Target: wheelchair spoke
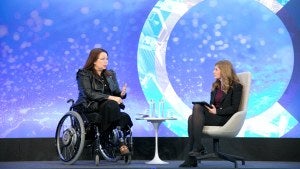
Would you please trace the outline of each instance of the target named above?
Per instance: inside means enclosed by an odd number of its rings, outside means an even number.
[[[69,160],[70,159],[69,146],[68,146],[64,148],[64,156],[65,160]]]
[[[84,126],[82,119],[78,113],[73,111],[69,111],[63,116],[59,122],[56,132],[56,144],[59,156],[60,156],[61,160],[69,164],[71,164],[75,162],[79,157],[82,151],[84,146],[85,136],[85,132],[81,131],[85,131]]]
[[[56,144],[59,156],[61,160],[67,164],[72,164],[76,162],[80,156],[82,152],[84,147],[88,144],[88,141],[92,141],[91,145],[95,145],[97,147],[94,151],[99,155],[101,154],[104,159],[110,161],[117,161],[123,158],[125,159],[125,163],[130,163],[131,157],[127,156],[125,157],[121,155],[119,148],[120,141],[120,137],[124,138],[124,142],[132,152],[132,138],[131,131],[126,131],[120,135],[121,134],[115,131],[111,133],[107,132],[99,132],[97,124],[92,123],[90,124],[84,122],[80,114],[74,111],[68,111],[61,119],[57,127],[55,136],[56,138]],[[86,138],[91,138],[90,140],[86,140]]]

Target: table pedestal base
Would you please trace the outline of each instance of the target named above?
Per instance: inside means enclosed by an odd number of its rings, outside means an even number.
[[[150,161],[145,163],[148,164],[168,164],[168,162],[165,162],[160,159],[158,153],[158,131],[160,124],[165,120],[151,120],[151,121],[149,120],[153,125],[155,132],[155,153],[154,158]]]
[[[157,156],[156,156],[150,161],[144,163],[149,164],[170,164],[167,162],[163,161]]]
[[[177,118],[161,118],[151,117],[147,117],[145,118],[135,118],[138,120],[147,120],[147,121],[152,123],[154,128],[155,134],[155,153],[154,158],[150,161],[144,163],[148,164],[170,164],[167,162],[163,161],[159,158],[158,151],[158,130],[161,123],[166,120],[174,120]]]

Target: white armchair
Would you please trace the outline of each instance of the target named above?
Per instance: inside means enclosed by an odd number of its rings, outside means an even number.
[[[239,132],[242,127],[246,117],[247,107],[250,90],[251,80],[251,73],[249,72],[243,72],[237,74],[239,78],[240,82],[243,86],[242,96],[239,111],[234,114],[227,122],[227,123],[222,126],[204,126],[203,133],[203,134],[213,138],[213,153],[204,155],[204,156],[197,157],[198,160],[201,160],[209,158],[219,158],[233,162],[235,166],[236,169],[237,167],[237,161],[241,161],[243,166],[245,163],[245,161],[243,157],[236,156],[228,154],[223,153],[219,151],[219,138],[232,138],[236,136]]]

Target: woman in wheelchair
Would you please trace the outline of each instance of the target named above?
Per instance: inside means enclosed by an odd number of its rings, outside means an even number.
[[[99,128],[101,132],[105,133],[109,133],[118,126],[120,126],[121,130],[124,131],[128,130],[128,127],[132,127],[132,122],[128,114],[119,110],[125,108],[123,101],[126,97],[126,84],[120,89],[117,81],[115,72],[112,70],[106,70],[108,63],[108,52],[101,48],[96,48],[91,50],[86,62],[83,68],[78,70],[76,78],[78,85],[79,94],[78,99],[74,105],[74,109],[86,113],[84,114],[97,113],[94,117],[90,118],[94,122],[100,125]],[[126,145],[122,143],[122,138],[121,137],[120,152],[121,154],[125,154],[130,153]]]
[[[71,107],[69,112],[65,114],[60,121],[56,131],[56,143],[60,157],[63,161],[72,164],[78,159],[83,148],[85,138],[93,137],[97,141],[96,150],[96,164],[99,164],[99,151],[105,159],[115,161],[119,159],[117,154],[121,153],[121,157],[125,157],[125,162],[127,163],[131,161],[132,141],[132,135],[131,131],[132,123],[130,116],[126,113],[119,110],[125,108],[123,101],[126,97],[126,83],[120,91],[115,72],[112,70],[107,70],[108,60],[108,55],[107,51],[101,48],[96,48],[91,50],[83,68],[78,70],[76,77],[79,93],[78,99]],[[96,128],[96,133],[95,131],[91,134],[87,131],[82,131],[90,128]],[[87,125],[83,122],[86,120],[91,125]],[[130,138],[125,136],[130,135]]]

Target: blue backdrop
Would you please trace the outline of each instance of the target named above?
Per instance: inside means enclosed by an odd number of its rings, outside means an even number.
[[[300,121],[299,105],[299,69],[295,65],[299,64],[299,30],[300,20],[296,10],[297,0],[260,2],[253,0],[236,0],[232,1],[212,0],[189,0],[183,1],[161,0],[157,1],[141,0],[136,1],[116,0],[85,1],[33,0],[5,0],[0,2],[0,47],[1,51],[0,64],[0,138],[53,137],[58,121],[68,111],[69,105],[65,102],[70,98],[77,99],[77,87],[75,76],[78,69],[82,67],[91,48],[102,47],[109,51],[109,68],[116,70],[120,86],[127,82],[129,95],[125,101],[127,111],[134,121],[133,132],[134,136],[153,136],[153,126],[145,121],[135,120],[139,116],[148,112],[150,100],[155,100],[157,108],[161,98],[165,101],[164,111],[167,116],[173,116],[178,119],[164,122],[159,130],[160,136],[173,137],[187,136],[187,118],[191,113],[192,101],[209,100],[209,94],[213,77],[212,73],[215,62],[221,59],[231,59],[237,72],[250,71],[252,75],[252,83],[247,118],[238,137],[300,137],[299,119]]]

